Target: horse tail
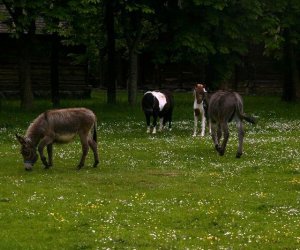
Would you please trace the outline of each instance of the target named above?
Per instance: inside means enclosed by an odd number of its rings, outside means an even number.
[[[97,121],[94,122],[93,131],[93,139],[96,143],[97,141]]]

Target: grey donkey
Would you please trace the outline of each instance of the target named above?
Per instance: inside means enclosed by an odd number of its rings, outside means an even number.
[[[215,92],[209,99],[208,110],[208,116],[210,120],[212,127],[212,138],[213,142],[218,153],[222,156],[224,155],[229,136],[228,123],[235,119],[237,125],[238,131],[238,136],[239,144],[238,149],[236,155],[237,158],[240,158],[243,152],[243,140],[244,136],[243,119],[250,123],[255,124],[256,122],[255,117],[248,116],[244,113],[243,108],[243,104],[242,97],[238,93],[229,91],[220,91]],[[220,141],[223,134],[223,141],[220,146]]]
[[[31,170],[38,158],[37,149],[39,153],[41,160],[45,167],[48,168],[53,165],[52,154],[53,143],[69,143],[77,134],[79,135],[82,147],[82,154],[81,159],[78,165],[78,169],[84,166],[86,156],[90,147],[94,154],[94,167],[98,166],[99,160],[97,149],[97,133],[96,116],[91,110],[84,108],[69,108],[65,109],[49,110],[39,115],[29,126],[24,137],[16,134],[16,136],[21,145],[21,153],[23,157],[25,170]],[[45,147],[47,146],[48,162],[43,152]]]

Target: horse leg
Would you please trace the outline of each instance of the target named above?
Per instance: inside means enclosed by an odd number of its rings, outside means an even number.
[[[199,118],[200,110],[198,109],[194,109],[194,131],[193,136],[194,138],[197,134],[198,116]]]
[[[51,143],[52,144],[48,144],[47,147],[48,159],[49,163],[48,165],[50,168],[53,164],[53,157],[52,159],[53,153],[53,144]]]
[[[239,143],[238,150],[236,156],[236,158],[240,158],[242,154],[243,149],[243,145],[244,131],[243,124],[241,120],[239,120],[238,122],[237,120],[238,135]]]
[[[202,115],[202,120],[201,124],[202,128],[201,129],[201,136],[203,137],[205,134],[205,130],[206,120],[204,112],[204,109],[201,115]]]
[[[79,134],[82,146],[82,154],[81,159],[77,167],[79,169],[81,169],[84,165],[85,161],[89,148],[88,137],[87,133],[82,133],[80,134]]]
[[[98,149],[97,142],[90,138],[88,141],[88,143],[93,152],[94,156],[94,163],[93,167],[97,167],[97,166],[99,162]]]
[[[44,168],[48,168],[50,167],[50,163],[48,163],[46,157],[44,155],[43,151],[46,146],[48,146],[48,145],[53,143],[53,139],[51,137],[47,136],[45,136],[40,142],[38,146],[38,151],[40,155],[41,160],[43,164],[46,167]]]
[[[221,129],[223,132],[223,142],[219,152],[220,156],[223,156],[225,152],[226,146],[228,141],[229,135],[229,131],[227,122],[223,122],[221,125]]]
[[[147,127],[147,131],[145,132],[150,133],[150,115],[149,114],[145,114]]]

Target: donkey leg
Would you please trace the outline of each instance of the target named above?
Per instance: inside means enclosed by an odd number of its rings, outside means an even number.
[[[220,148],[217,137],[217,129],[218,125],[215,123],[213,123],[212,126],[212,132],[211,134],[213,142],[215,146],[215,148],[217,151],[218,153],[220,149]]]
[[[53,139],[51,137],[47,136],[45,136],[40,142],[38,146],[38,151],[40,155],[41,160],[43,164],[46,168],[49,168],[50,164],[47,161],[46,157],[44,155],[43,151],[46,146],[53,143]]]
[[[52,143],[48,145],[47,146],[48,160],[48,167],[51,167],[53,164],[53,156],[52,158],[53,154],[53,145]]]
[[[227,122],[223,122],[221,125],[221,129],[223,132],[223,136],[224,136],[223,140],[222,145],[219,152],[220,156],[223,156],[225,152],[227,143],[228,141],[229,135],[229,131]]]
[[[239,143],[238,150],[236,154],[236,158],[240,158],[242,154],[243,150],[243,145],[244,131],[243,124],[241,120],[239,120],[238,122],[237,120],[238,135]]]
[[[88,134],[84,133],[85,134],[80,134],[80,138],[82,146],[82,154],[81,159],[77,167],[79,169],[81,169],[84,165],[86,157],[88,153],[89,147],[88,138]]]
[[[92,139],[89,139],[88,144],[89,142],[89,145],[93,152],[94,156],[94,163],[93,167],[97,167],[97,166],[99,162],[98,149],[97,142]]]

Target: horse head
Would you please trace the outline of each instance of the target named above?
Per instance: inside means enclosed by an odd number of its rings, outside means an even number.
[[[24,162],[24,166],[25,170],[32,170],[33,165],[34,165],[38,158],[38,155],[36,151],[36,147],[33,146],[31,142],[27,138],[20,136],[16,134],[16,137],[19,142],[21,145],[21,153],[23,157]]]
[[[200,83],[196,83],[194,89],[195,95],[196,101],[197,99],[197,104],[201,104],[205,97],[205,93],[206,93],[205,87],[204,85]]]

